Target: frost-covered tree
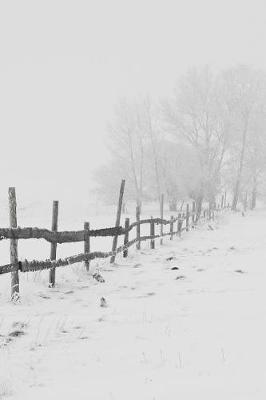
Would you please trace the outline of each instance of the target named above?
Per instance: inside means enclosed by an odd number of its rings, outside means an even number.
[[[231,154],[231,172],[234,176],[232,209],[236,210],[244,178],[244,169],[248,152],[251,158],[251,147],[256,141],[255,137],[258,136],[257,128],[255,128],[255,119],[258,118],[265,102],[265,77],[263,73],[246,66],[240,66],[226,70],[222,73],[222,77],[224,90],[224,100],[230,113],[232,127],[230,136]],[[260,131],[264,136],[264,130],[261,125]],[[252,179],[256,180],[256,172]]]
[[[112,122],[109,126],[109,144],[111,159],[105,166],[98,170],[95,176],[98,183],[99,193],[108,190],[107,199],[117,198],[117,187],[122,177],[126,177],[127,185],[126,195],[129,200],[134,199],[140,207],[143,200],[159,200],[161,192],[165,194],[171,210],[176,210],[178,201],[183,201],[192,198],[196,201],[198,217],[201,212],[203,200],[213,204],[219,192],[232,188],[232,209],[236,209],[239,199],[245,203],[248,193],[251,198],[251,208],[255,207],[258,190],[266,171],[265,153],[266,149],[266,83],[265,73],[246,66],[239,66],[214,74],[208,67],[190,69],[179,79],[172,96],[158,105],[148,97],[141,97],[132,100],[124,99],[117,104]]]
[[[127,182],[126,199],[130,200],[135,199],[137,204],[141,206],[143,199],[152,200],[159,200],[161,193],[165,193],[171,211],[177,211],[177,202],[192,195],[198,191],[199,182],[198,161],[193,150],[184,143],[178,145],[170,139],[170,135],[162,126],[160,118],[159,107],[155,107],[147,96],[134,101],[124,100],[118,104],[114,121],[109,128],[109,137],[111,153],[111,161],[106,165],[98,169],[95,174],[95,179],[98,185],[98,193],[106,202],[115,201],[117,188],[122,173]]]
[[[250,132],[247,139],[247,147],[245,160],[243,170],[243,192],[250,193],[250,208],[253,209],[256,207],[258,189],[264,178],[265,180],[266,162],[266,110],[264,106],[261,106],[254,114],[252,120],[250,123]]]
[[[111,154],[113,158],[122,168],[121,173],[125,171],[129,181],[133,183],[129,187],[133,186],[137,205],[141,206],[143,198],[144,177],[145,171],[144,165],[145,161],[145,145],[147,141],[147,127],[142,105],[136,101],[132,102],[125,99],[119,102],[116,107],[114,120],[109,126],[109,138]]]
[[[193,151],[193,150],[186,145],[180,143],[179,145],[171,140],[163,139],[158,144],[158,166],[159,178],[162,192],[165,193],[169,206],[170,211],[177,211],[178,202],[181,202],[193,196],[194,193],[198,191],[200,179],[198,172],[199,170],[197,160]],[[156,189],[155,191],[156,184],[153,173],[152,171],[149,180],[150,193],[156,196]],[[150,171],[153,170],[151,161]]]
[[[214,201],[215,194],[221,178],[220,176],[222,164],[224,159],[227,144],[228,124],[225,110],[219,96],[219,86],[215,77],[207,67],[206,68],[189,70],[179,81],[175,89],[173,99],[164,103],[163,108],[166,122],[173,135],[176,139],[178,143],[185,143],[192,148],[196,156],[199,168],[200,182],[198,192],[195,194],[198,216],[201,211],[203,199]]]

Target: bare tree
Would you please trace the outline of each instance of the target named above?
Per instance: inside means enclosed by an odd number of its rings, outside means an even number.
[[[113,157],[118,160],[122,160],[130,174],[130,178],[133,182],[135,192],[136,204],[141,207],[143,198],[144,165],[145,159],[145,143],[147,139],[146,122],[143,114],[143,110],[140,104],[136,102],[130,102],[124,99],[117,104],[114,122],[109,126],[110,142],[110,147]]]
[[[226,95],[225,96],[225,101],[231,114],[231,119],[233,122],[233,132],[231,132],[231,137],[232,143],[236,142],[238,149],[238,156],[236,162],[237,163],[233,194],[232,209],[236,210],[241,190],[245,162],[252,121],[260,108],[263,100],[264,102],[264,79],[263,74],[246,66],[237,66],[239,67],[231,68],[223,73],[224,86]]]
[[[157,125],[155,121],[154,114],[152,108],[152,104],[148,96],[143,102],[143,106],[145,118],[147,127],[146,126],[147,131],[150,141],[152,150],[154,167],[156,186],[157,199],[160,201],[161,191],[160,169],[159,152],[159,145],[160,139],[159,130]]]
[[[158,154],[157,154],[159,162],[159,177],[161,184],[161,190],[166,194],[169,204],[169,211],[177,211],[177,206],[178,202],[187,199],[191,193],[196,192],[200,181],[198,173],[198,163],[193,150],[186,145],[173,142],[173,140],[162,139],[158,144]],[[152,179],[149,180],[152,184]]]
[[[200,216],[203,202],[215,203],[216,197],[221,190],[226,190],[229,186],[233,188],[233,196],[232,209],[236,209],[239,199],[243,200],[246,208],[247,194],[251,192],[251,208],[255,207],[259,184],[266,171],[265,155],[266,147],[266,112],[264,104],[266,104],[266,83],[265,74],[245,66],[239,66],[214,75],[208,67],[190,70],[178,81],[173,97],[167,100],[159,107],[147,97],[130,100],[123,99],[117,105],[113,122],[109,127],[109,136],[111,159],[107,166],[98,171],[97,179],[99,183],[110,187],[109,193],[112,193],[112,187],[116,188],[122,174],[127,180],[127,192],[126,197],[135,199],[140,207],[144,198],[151,200],[159,199],[161,192],[166,193],[171,211],[177,210],[177,202],[190,197],[196,201],[197,219]],[[111,170],[117,179],[110,176]]]
[[[264,105],[255,112],[252,119],[250,123],[250,133],[248,139],[245,163],[244,166],[244,184],[243,190],[251,193],[250,208],[253,209],[256,207],[257,200],[258,188],[262,178],[264,178],[265,173],[266,169],[266,160],[265,156],[266,152],[266,111]]]
[[[176,138],[178,142],[184,142],[190,145],[196,153],[200,169],[200,184],[199,189],[195,196],[197,207],[197,215],[199,216],[201,211],[203,199],[207,198],[211,203],[214,199],[215,195],[220,178],[220,173],[225,153],[227,141],[227,123],[224,118],[224,111],[219,100],[217,81],[207,67],[199,70],[193,69],[181,78],[175,90],[173,101],[164,104],[164,114],[169,127]]]

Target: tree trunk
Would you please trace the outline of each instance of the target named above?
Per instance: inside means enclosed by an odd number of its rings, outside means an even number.
[[[182,211],[184,203],[184,201],[182,201],[179,211]]]
[[[238,202],[239,195],[240,183],[241,175],[239,172],[238,175],[235,186],[234,191],[232,205],[232,210],[236,211],[237,204]]]
[[[176,212],[177,210],[177,200],[175,199],[170,199],[169,202],[169,211],[171,211]]]
[[[196,202],[196,223],[200,218],[202,210],[203,199],[203,195],[201,195],[197,197]]]
[[[154,132],[152,124],[151,111],[150,106],[150,102],[146,103],[146,104],[148,116],[148,120],[149,130],[152,148],[154,161],[155,176],[156,182],[156,188],[158,201],[160,201],[161,189],[160,179],[159,168],[159,162],[157,150],[157,142],[154,136]]]
[[[232,208],[233,211],[236,211],[237,205],[239,198],[240,187],[244,162],[245,153],[247,136],[248,120],[246,116],[245,123],[242,138],[242,143],[240,155],[239,166],[235,185],[233,197]]]
[[[257,198],[257,181],[256,177],[254,177],[253,186],[251,202],[251,210],[255,209],[256,208]]]
[[[137,198],[136,202],[136,206],[139,207],[139,211],[141,215],[142,211],[142,200],[140,196],[139,198]]]
[[[248,193],[246,190],[245,195],[243,200],[243,204],[244,212],[246,212],[248,203]]]

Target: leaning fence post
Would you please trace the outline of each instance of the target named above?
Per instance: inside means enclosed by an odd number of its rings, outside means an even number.
[[[125,180],[123,179],[121,183],[119,196],[117,212],[116,218],[116,222],[115,226],[118,228],[120,226],[120,222],[122,209],[123,199],[125,184]],[[118,235],[116,234],[113,239],[112,250],[113,254],[110,260],[110,263],[114,263],[115,261],[115,254],[117,247],[118,239]]]
[[[173,228],[174,218],[175,217],[171,216],[170,221],[170,240],[173,240]]]
[[[9,209],[10,227],[13,228],[17,228],[17,224],[16,201],[16,194],[15,189],[14,187],[10,187],[8,192],[9,196]],[[16,271],[11,272],[11,301],[15,301],[19,300],[19,274],[18,269],[14,270]],[[10,242],[10,262],[17,268],[18,262],[18,240],[16,239],[11,239]]]
[[[155,242],[154,238],[155,234],[155,226],[154,221],[152,216],[151,215],[150,230],[150,237],[151,235],[150,247],[151,249],[155,249]]]
[[[141,246],[140,239],[140,207],[138,204],[136,207],[136,223],[137,221],[136,230],[136,237],[137,241],[136,244],[136,249],[139,250],[140,250]]]
[[[89,234],[90,226],[89,222],[84,222],[84,253],[90,253],[90,238]],[[89,271],[90,266],[90,262],[89,259],[85,259],[84,264],[87,271]]]
[[[125,220],[125,229],[124,244],[125,248],[124,246],[123,256],[125,259],[128,255],[128,249],[127,245],[129,240],[129,232],[130,220],[131,219],[127,218]]]
[[[187,202],[186,209],[186,230],[188,233],[189,229],[189,205]]]
[[[165,195],[161,194],[160,201],[160,217],[162,221],[164,217],[164,196]],[[160,237],[161,235],[160,243],[162,246],[163,242],[163,224],[161,221],[160,230]]]
[[[54,231],[56,232],[58,228],[58,206],[59,202],[57,201],[53,201],[53,205],[52,224],[52,231]],[[55,286],[55,267],[54,267],[50,269],[49,276],[49,287],[51,287],[51,288]],[[50,259],[52,260],[56,260],[57,242],[52,242],[54,243],[51,243],[50,255]]]

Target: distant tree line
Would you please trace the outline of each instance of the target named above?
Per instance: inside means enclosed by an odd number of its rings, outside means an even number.
[[[177,210],[177,204],[190,198],[196,201],[197,212],[200,213],[203,202],[214,203],[218,194],[228,190],[232,195],[232,209],[236,210],[240,202],[246,203],[248,198],[251,209],[256,206],[257,195],[265,177],[266,165],[266,73],[247,66],[237,66],[215,74],[207,67],[188,70],[179,80],[171,96],[156,103],[147,97],[130,100],[125,98],[119,101],[115,109],[114,118],[108,127],[111,161],[97,170],[95,174],[99,196],[107,202],[111,203],[117,200],[117,193],[121,177],[125,177],[127,184],[126,199],[135,201],[140,206],[144,200],[157,200],[162,192],[166,194],[171,211]]]

